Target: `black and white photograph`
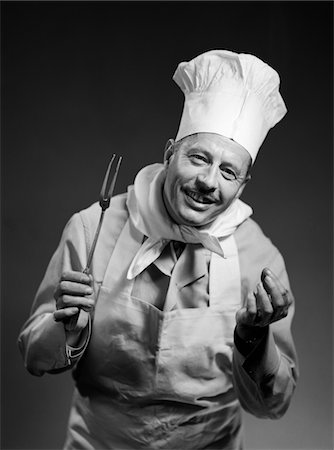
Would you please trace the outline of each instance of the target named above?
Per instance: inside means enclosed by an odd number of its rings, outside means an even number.
[[[1,450],[334,450],[333,425],[333,1],[21,1],[1,1]]]

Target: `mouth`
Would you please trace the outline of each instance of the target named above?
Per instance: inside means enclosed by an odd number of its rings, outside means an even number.
[[[193,202],[203,205],[208,205],[216,203],[216,201],[210,197],[203,195],[195,191],[189,190],[184,190],[185,195]]]

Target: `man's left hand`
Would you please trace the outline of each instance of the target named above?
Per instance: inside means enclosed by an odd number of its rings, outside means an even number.
[[[249,335],[254,328],[265,327],[287,316],[289,308],[292,303],[292,297],[290,293],[282,284],[276,275],[270,269],[266,268],[262,271],[261,277],[261,281],[257,286],[256,291],[252,294],[248,295],[245,305],[236,313],[237,330],[240,337],[246,337],[245,334]]]

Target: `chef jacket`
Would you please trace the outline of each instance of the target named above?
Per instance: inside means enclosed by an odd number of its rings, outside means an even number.
[[[195,251],[203,251],[203,262],[207,270],[187,272],[186,266],[181,273],[185,280],[166,307],[162,298],[168,295],[169,281],[178,258],[174,245],[167,246],[159,259],[133,280],[128,280],[126,275],[129,265],[145,238],[131,223],[126,206],[126,194],[112,198],[111,207],[107,210],[91,268],[97,301],[94,313],[83,335],[82,347],[75,349],[67,345],[63,323],[54,321],[55,302],[53,294],[63,272],[69,270],[81,271],[85,265],[97,225],[100,207],[96,204],[74,215],[65,227],[59,246],[51,260],[34,302],[30,317],[21,331],[19,344],[27,369],[35,376],[72,369],[76,386],[73,399],[65,448],[70,449],[179,449],[242,449],[241,407],[258,417],[279,419],[288,408],[298,377],[297,359],[291,332],[291,324],[294,312],[294,303],[287,317],[270,325],[266,334],[255,347],[245,345],[234,333],[236,311],[241,306],[231,299],[218,299],[211,305],[208,290],[209,253],[199,245],[194,244]],[[252,219],[246,219],[233,234],[239,257],[241,293],[243,299],[256,288],[263,267],[268,267],[275,273],[286,288],[290,289],[288,277],[281,254]]]

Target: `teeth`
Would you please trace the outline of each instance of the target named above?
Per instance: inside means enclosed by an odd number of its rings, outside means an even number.
[[[188,195],[196,201],[202,203],[206,203],[204,199],[199,195],[195,193],[190,191],[189,193],[188,191]]]

